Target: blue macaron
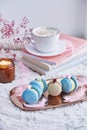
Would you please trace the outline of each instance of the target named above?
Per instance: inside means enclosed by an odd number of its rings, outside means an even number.
[[[66,93],[69,93],[71,91],[72,85],[69,79],[67,78],[63,78],[61,81],[62,87],[62,91]]]
[[[27,89],[23,92],[22,97],[22,98],[26,103],[30,104],[33,104],[38,102],[38,94],[36,90],[32,89]]]
[[[35,89],[37,91],[38,95],[38,99],[40,99],[43,92],[42,91],[38,86],[33,85],[32,84],[31,89]]]
[[[71,76],[71,79],[74,81],[75,85],[75,89],[74,89],[75,91],[78,87],[78,82],[75,76]]]
[[[44,86],[43,93],[45,93],[46,92],[48,88],[48,83],[47,85],[46,80],[42,79],[41,80]]]
[[[41,86],[37,80],[34,80],[29,83],[31,86],[34,85],[41,89],[42,92],[43,90]]]

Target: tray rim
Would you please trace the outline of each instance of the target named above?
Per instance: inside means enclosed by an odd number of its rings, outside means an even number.
[[[27,111],[35,111],[49,109],[56,108],[66,106],[72,105],[78,103],[82,103],[83,101],[87,101],[87,95],[85,96],[81,99],[75,101],[69,102],[62,102],[64,103],[57,105],[52,105],[54,106],[50,105],[46,106],[48,105],[40,107],[25,107],[18,99],[20,97],[21,97],[20,95],[17,99],[17,96],[16,96],[14,92],[13,94],[13,90],[14,90],[18,87],[13,87],[15,88],[11,89],[9,96],[11,101],[14,105],[22,110]],[[87,85],[82,86],[84,87]],[[78,87],[81,88],[81,86]],[[44,94],[43,96],[45,97]],[[59,96],[61,96],[60,94]],[[58,96],[57,95],[57,97],[58,97]],[[16,103],[15,104],[15,102],[16,102]]]

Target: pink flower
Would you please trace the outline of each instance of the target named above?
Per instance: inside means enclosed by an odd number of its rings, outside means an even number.
[[[28,27],[29,22],[28,18],[25,17],[21,20],[23,21],[19,24],[20,25],[16,27],[15,25],[15,21],[14,20],[10,22],[3,18],[1,14],[0,17],[0,34],[2,38],[7,40],[7,39],[11,40],[9,39],[13,39],[13,42],[16,44],[21,43],[21,44],[25,43],[23,44],[28,43],[30,42],[32,37],[31,36],[32,29]],[[29,34],[31,35],[28,35]]]
[[[28,18],[24,17],[23,20],[26,24],[30,22],[29,21]]]
[[[6,22],[5,21],[1,30],[2,35],[8,37],[14,34],[14,29],[13,28],[14,24],[12,20],[11,24],[10,24]]]

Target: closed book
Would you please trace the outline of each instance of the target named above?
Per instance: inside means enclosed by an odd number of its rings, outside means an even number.
[[[47,71],[43,69],[38,66],[37,66],[30,62],[24,59],[22,59],[22,62],[28,67],[42,75],[48,75],[49,74],[50,75],[54,73],[57,73],[65,69],[67,69],[75,66],[84,62],[85,63],[86,62],[87,64],[87,51],[83,52],[85,53],[81,53],[76,56],[76,54],[74,58],[74,56],[70,58],[64,62],[62,62],[64,63],[59,66],[55,68],[48,71]]]
[[[29,54],[23,54],[22,60],[25,60],[31,63],[32,64],[33,64],[39,67],[44,70],[48,71],[52,69],[54,65],[57,65],[53,62],[49,61],[36,57]]]
[[[80,59],[79,55],[80,57],[82,52],[83,54],[86,50],[87,52],[87,42],[86,40],[74,37],[62,34],[61,35],[60,39],[66,40],[65,41],[67,45],[66,51],[59,55],[48,57],[44,57],[36,56],[31,54],[25,50],[23,50],[24,54],[23,53],[23,58],[21,58],[27,62],[27,63],[30,62],[28,63],[34,66],[34,67],[32,67],[33,71],[35,67],[35,71],[37,71],[39,74],[38,70],[39,72],[39,68],[41,73],[41,74],[45,74],[50,71],[52,70],[52,71],[61,66],[69,62],[73,61],[79,57]]]
[[[38,74],[45,75],[46,73],[46,71],[37,66],[30,62],[24,59],[22,59],[23,64],[25,65],[34,71],[40,73]]]
[[[23,57],[24,64],[33,70],[41,74],[42,75],[44,75],[58,72],[64,69],[67,69],[68,67],[72,67],[76,65],[84,62],[85,63],[86,62],[87,64],[87,45],[85,46],[76,53],[72,55],[72,56],[68,58],[60,64],[59,65],[55,65],[55,67],[52,66],[54,65],[49,65],[53,68],[49,70],[46,70],[42,68],[40,68],[42,67],[38,65],[38,66],[31,62],[25,58],[25,60]]]

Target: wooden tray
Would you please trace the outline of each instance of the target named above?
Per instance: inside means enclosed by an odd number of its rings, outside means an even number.
[[[14,88],[10,91],[10,98],[13,104],[19,108],[26,111],[31,111],[42,110],[52,108],[60,107],[69,105],[74,104],[80,102],[86,101],[87,99],[87,84],[82,83],[85,85],[78,86],[80,87],[75,91],[74,91],[69,94],[61,93],[61,95],[55,97],[51,96],[49,96],[47,92],[41,97],[40,101],[36,104],[31,105],[27,104],[26,105],[22,99],[21,95],[24,90],[25,89],[29,86],[25,84],[26,85],[18,86]],[[81,82],[81,77],[80,80]],[[87,78],[86,79],[87,81]]]

